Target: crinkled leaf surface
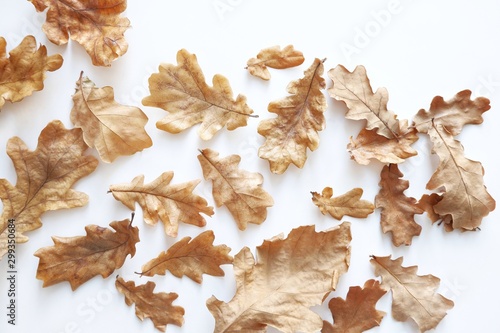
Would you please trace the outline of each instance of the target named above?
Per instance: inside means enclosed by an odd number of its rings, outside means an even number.
[[[22,243],[28,240],[24,233],[42,227],[41,216],[46,211],[84,206],[88,201],[88,195],[71,189],[75,182],[93,172],[99,163],[93,156],[83,156],[88,147],[83,140],[81,129],[66,129],[60,121],[53,121],[46,126],[39,135],[37,149],[32,152],[19,137],[12,137],[7,144],[7,152],[13,163],[18,178],[15,187],[7,179],[0,179],[0,197],[3,203],[3,211],[0,220],[0,257],[6,253],[8,233],[7,229],[8,219],[14,219],[16,230],[16,243]]]
[[[73,107],[70,116],[71,120],[75,127],[82,128],[85,142],[91,147],[97,149],[99,155],[104,162],[111,162],[120,156],[131,155],[144,149],[152,146],[152,140],[146,132],[144,128],[148,120],[148,118],[140,108],[121,105],[114,100],[113,87],[107,86],[102,88],[96,87],[94,83],[87,77],[83,77],[83,71],[76,83],[76,90],[73,96]]]
[[[34,255],[40,258],[36,277],[44,282],[43,286],[47,287],[60,282],[68,281],[74,290],[95,276],[100,275],[105,278],[123,265],[127,255],[134,256],[136,250],[135,246],[139,239],[139,231],[137,227],[132,227],[130,219],[116,221],[109,224],[114,230],[94,225],[85,226],[86,236],[68,237],[52,237],[55,246],[41,248]]]
[[[335,289],[340,276],[347,271],[350,259],[350,247],[351,235],[349,222],[344,222],[339,226],[323,232],[316,232],[314,226],[304,226],[292,230],[285,240],[281,235],[265,242],[257,248],[256,260],[248,248],[244,248],[235,256],[234,266],[237,288],[234,298],[226,303],[212,296],[207,302],[207,306],[216,320],[214,333],[229,332],[266,332],[267,326],[271,326],[283,332],[302,332],[311,333],[320,331],[323,325],[321,317],[308,309],[312,306],[321,304],[328,293]]]
[[[269,80],[271,77],[268,67],[276,69],[284,69],[301,65],[305,61],[302,52],[294,49],[293,45],[287,45],[282,49],[278,46],[269,47],[264,49],[259,52],[256,58],[252,58],[248,60],[246,69],[248,70],[250,74],[265,80]]]
[[[333,190],[329,186],[323,189],[322,194],[315,192],[311,192],[312,196],[312,200],[315,205],[319,207],[320,211],[324,215],[328,212],[334,219],[341,220],[345,214],[346,215],[359,218],[365,218],[374,211],[374,206],[370,201],[360,199],[364,191],[360,188],[355,188],[337,197],[333,197]]]
[[[45,46],[41,45],[37,48],[37,44],[34,36],[26,36],[19,45],[9,52],[9,57],[6,56],[6,40],[0,36],[0,109],[3,107],[6,101],[17,102],[30,95],[35,91],[42,90],[44,86],[43,82],[46,76],[46,71],[54,71],[58,69],[62,66],[63,60],[62,56],[58,54],[47,56],[47,50]]]
[[[201,123],[198,133],[203,140],[210,140],[225,125],[229,131],[247,125],[247,120],[254,111],[246,104],[246,97],[238,95],[234,101],[232,90],[227,79],[223,76],[218,74],[213,77],[213,88],[205,82],[205,78],[195,56],[184,49],[177,52],[177,66],[170,64],[163,64],[159,66],[159,73],[152,74],[149,80],[150,95],[143,99],[143,105],[161,108],[169,112],[167,116],[155,124],[160,129],[172,133],[179,133],[196,124]]]

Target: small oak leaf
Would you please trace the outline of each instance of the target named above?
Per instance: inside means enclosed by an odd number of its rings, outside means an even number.
[[[342,195],[333,198],[333,190],[329,186],[323,189],[321,196],[318,192],[311,192],[312,196],[312,200],[315,205],[319,207],[320,211],[324,215],[328,212],[334,219],[341,220],[345,214],[346,215],[359,218],[365,218],[374,211],[374,206],[370,201],[360,199],[364,191],[360,188],[355,188]]]
[[[275,46],[264,49],[259,52],[256,58],[252,58],[248,60],[246,69],[248,70],[250,74],[265,80],[269,80],[271,77],[268,67],[276,69],[285,69],[301,65],[305,61],[302,52],[294,49],[293,45],[288,45],[282,49],[279,46]]]

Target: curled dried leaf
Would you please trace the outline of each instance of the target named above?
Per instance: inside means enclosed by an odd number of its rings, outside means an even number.
[[[370,201],[360,199],[364,191],[360,188],[355,188],[342,195],[333,198],[333,190],[329,186],[323,189],[321,196],[318,192],[311,192],[312,196],[312,200],[315,205],[319,207],[320,211],[324,215],[328,212],[334,219],[341,220],[345,214],[346,215],[359,218],[365,218],[374,211],[374,206]]]
[[[265,80],[269,80],[271,77],[268,67],[276,69],[284,69],[301,65],[305,61],[302,52],[294,49],[293,45],[287,45],[282,50],[279,46],[275,46],[264,49],[259,52],[256,58],[252,58],[248,60],[246,69],[248,70],[250,74]]]

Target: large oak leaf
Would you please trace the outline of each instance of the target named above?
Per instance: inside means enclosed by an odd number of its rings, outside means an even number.
[[[91,1],[77,0],[68,0],[64,1],[54,0],[29,0],[39,13],[48,9],[45,22],[42,28],[50,41],[58,45],[66,44],[70,38],[83,46],[91,58],[94,65],[99,66],[111,66],[112,61],[126,53],[128,44],[123,36],[130,25],[129,19],[120,16],[125,10],[127,6],[127,0],[95,0]]]
[[[340,276],[347,271],[350,259],[350,247],[351,235],[349,222],[344,222],[339,226],[323,232],[316,232],[313,226],[305,226],[292,230],[285,240],[281,235],[265,242],[257,248],[256,260],[248,248],[244,248],[235,256],[234,266],[237,288],[235,296],[227,303],[219,300],[212,296],[207,302],[207,306],[216,320],[214,333],[229,332],[265,332],[268,325],[284,332],[300,332],[312,333],[321,330],[323,324],[322,319],[308,308],[322,303],[329,292],[335,289]]]
[[[13,163],[18,178],[15,187],[7,179],[0,179],[0,197],[3,203],[3,210],[0,220],[0,257],[6,253],[8,233],[7,229],[8,219],[14,219],[16,231],[16,243],[22,243],[28,240],[24,233],[42,227],[41,216],[46,211],[84,206],[88,201],[88,195],[71,189],[75,182],[93,172],[97,166],[98,160],[92,156],[83,156],[88,147],[83,140],[81,129],[66,129],[60,121],[53,121],[46,126],[40,134],[36,150],[30,151],[24,142],[18,137],[11,138],[7,144],[7,152]]]
[[[324,215],[328,212],[334,219],[341,220],[345,214],[346,215],[359,218],[365,218],[374,211],[374,206],[370,201],[360,199],[364,191],[360,188],[355,188],[337,197],[333,197],[333,190],[329,186],[323,189],[322,194],[315,192],[311,192],[312,196],[312,200],[315,205],[319,207],[320,211]]]
[[[226,126],[228,130],[233,130],[239,127],[246,126],[248,117],[254,112],[246,103],[246,97],[239,95],[234,101],[232,90],[227,79],[219,73],[213,77],[213,88],[206,83],[205,78],[194,54],[182,49],[177,54],[178,65],[168,64],[159,65],[159,73],[152,74],[149,80],[150,96],[145,97],[142,102],[146,106],[152,106],[161,108],[169,112],[167,116],[155,124],[160,129],[172,133],[178,133],[196,124],[201,123],[198,133],[203,140],[209,140],[222,128]]]
[[[284,69],[301,65],[305,61],[302,52],[294,49],[293,45],[288,45],[282,49],[278,46],[269,47],[264,49],[259,52],[256,58],[252,58],[248,60],[246,69],[248,70],[250,74],[265,80],[269,80],[271,77],[268,67],[276,69]]]
[[[46,71],[54,71],[60,68],[63,62],[63,58],[58,54],[47,56],[47,51],[46,47],[42,45],[37,49],[36,39],[32,36],[26,36],[16,48],[12,49],[9,53],[9,58],[6,57],[6,42],[4,38],[0,36],[0,110],[6,101],[17,102],[30,95],[35,91],[42,90],[44,86],[43,82],[46,76]]]

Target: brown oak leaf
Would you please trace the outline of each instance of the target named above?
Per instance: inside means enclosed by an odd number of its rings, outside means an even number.
[[[421,209],[425,212],[432,223],[438,222],[438,224],[443,224],[446,231],[450,232],[453,231],[452,220],[451,215],[442,216],[438,214],[434,211],[434,207],[437,203],[443,199],[442,195],[437,193],[432,193],[430,194],[424,194],[420,199],[417,204]]]
[[[372,279],[366,281],[363,288],[358,286],[349,288],[349,291],[345,300],[339,297],[333,298],[330,300],[328,305],[333,317],[334,321],[333,325],[326,321],[323,322],[323,326],[322,333],[361,333],[379,325],[384,316],[385,312],[377,310],[375,307],[380,298],[386,294],[387,290],[383,289],[378,281]]]
[[[54,71],[58,69],[62,66],[63,60],[62,56],[58,54],[47,56],[47,50],[44,45],[40,45],[38,49],[36,41],[34,37],[30,35],[25,37],[20,44],[9,52],[9,57],[6,56],[6,40],[0,36],[0,109],[3,107],[6,101],[17,102],[30,95],[35,91],[42,90],[44,86],[43,82],[46,77],[46,71]]]
[[[136,316],[142,321],[146,318],[150,318],[157,329],[165,333],[167,324],[172,324],[180,327],[184,322],[184,315],[185,311],[182,307],[173,305],[173,303],[179,296],[175,293],[168,293],[162,292],[158,293],[154,293],[155,283],[149,280],[146,284],[136,286],[133,281],[125,281],[122,277],[117,277],[115,284],[117,290],[125,296],[125,301],[128,306],[135,304],[135,308]]]
[[[246,69],[248,70],[250,74],[265,80],[269,80],[271,77],[268,67],[276,69],[285,69],[301,65],[305,61],[302,52],[294,49],[293,45],[287,45],[282,49],[278,46],[269,47],[264,49],[259,52],[256,58],[252,58],[248,60]]]
[[[318,332],[323,327],[322,319],[308,308],[321,304],[328,293],[335,289],[340,276],[348,270],[350,256],[350,223],[345,222],[338,226],[323,232],[316,232],[314,226],[304,226],[292,230],[286,239],[281,235],[265,241],[257,249],[256,260],[248,248],[244,248],[236,255],[233,263],[237,286],[235,296],[227,303],[219,300],[213,296],[207,301],[207,306],[216,320],[214,333],[229,332],[265,332],[268,325],[284,332],[294,332],[299,331],[309,333]]]
[[[411,318],[418,326],[421,332],[427,331],[436,327],[444,317],[447,311],[453,307],[454,302],[435,292],[439,285],[440,279],[432,275],[421,276],[417,275],[418,266],[402,267],[403,256],[392,261],[391,256],[383,257],[372,256],[371,262],[375,269],[375,275],[382,277],[382,287],[390,288],[392,292],[392,315],[395,320],[404,322]]]
[[[213,276],[224,276],[224,272],[220,267],[220,265],[233,263],[233,259],[228,253],[232,250],[225,245],[220,245],[214,246],[213,242],[215,238],[213,231],[207,230],[191,240],[191,237],[185,237],[170,247],[167,251],[163,252],[156,258],[145,264],[142,268],[141,276],[165,275],[166,271],[170,271],[173,275],[179,278],[185,275],[197,283],[202,283],[202,274],[207,274]]]
[[[120,221],[115,221],[109,224],[113,230],[95,225],[85,226],[86,236],[66,237],[52,237],[54,246],[39,249],[34,255],[40,258],[36,277],[44,281],[43,288],[65,281],[70,283],[72,290],[76,289],[81,285],[95,276],[100,275],[105,278],[123,265],[127,255],[134,256],[136,250],[135,245],[139,241],[138,228],[131,226],[132,221],[128,219]]]
[[[3,203],[3,210],[0,220],[0,258],[7,252],[8,235],[7,228],[9,218],[14,220],[16,232],[16,242],[21,244],[29,240],[23,233],[42,227],[41,216],[46,211],[84,206],[88,201],[88,196],[71,188],[76,181],[92,173],[98,165],[98,160],[92,156],[83,155],[88,147],[83,140],[81,129],[66,129],[60,121],[52,121],[40,133],[36,150],[31,151],[19,137],[12,137],[7,144],[7,152],[13,163],[18,178],[15,187],[7,179],[0,179],[0,197]]]
[[[163,64],[159,66],[159,73],[152,74],[149,80],[150,96],[145,97],[142,102],[146,106],[153,106],[167,110],[170,114],[156,123],[157,128],[172,133],[178,133],[196,124],[201,123],[198,133],[203,140],[210,140],[225,125],[229,131],[247,125],[247,119],[252,116],[253,111],[246,103],[246,96],[238,95],[235,101],[233,97],[233,93],[228,81],[224,76],[218,74],[213,77],[213,88],[205,82],[205,78],[195,56],[182,48],[177,54],[177,66],[170,64]]]
[[[39,13],[48,9],[46,16],[46,21],[43,25],[42,29],[52,43],[59,45],[66,44],[70,38],[83,46],[91,58],[94,65],[99,66],[111,66],[112,61],[126,53],[128,44],[123,36],[130,25],[129,19],[120,16],[127,8],[127,0],[97,0],[93,1],[73,0],[62,1],[52,0],[29,0]]]
[[[131,210],[135,209],[136,202],[142,207],[145,222],[151,225],[155,225],[159,220],[163,222],[165,233],[169,236],[176,237],[178,232],[179,222],[183,222],[201,227],[206,225],[206,221],[200,214],[202,213],[210,216],[214,214],[213,208],[207,205],[207,201],[201,197],[193,193],[194,188],[199,184],[200,180],[195,180],[184,183],[174,185],[170,183],[175,173],[171,172],[163,172],[160,176],[150,183],[144,185],[144,176],[140,175],[134,178],[131,183],[111,185],[109,190],[113,195],[115,199],[120,201]]]
[[[381,172],[380,189],[379,193],[375,196],[375,207],[381,209],[381,226],[384,233],[392,233],[392,241],[395,246],[406,245],[410,245],[414,236],[420,235],[422,227],[414,221],[414,215],[424,213],[423,209],[419,207],[415,198],[405,196],[404,191],[409,188],[409,181],[402,179],[403,175],[398,168],[397,164],[391,164],[383,167]]]
[[[272,197],[262,188],[263,178],[260,173],[254,173],[237,168],[241,158],[237,155],[231,155],[224,158],[219,158],[219,153],[210,149],[203,149],[198,157],[205,180],[212,180],[213,185],[212,191],[217,207],[225,205],[233,216],[240,230],[245,230],[248,223],[260,224],[265,221],[267,214],[267,207],[271,207],[274,203]]]
[[[73,107],[70,115],[72,123],[78,128],[82,128],[85,142],[91,147],[96,149],[104,162],[112,162],[119,156],[131,155],[144,149],[152,146],[152,140],[146,132],[144,127],[149,119],[140,108],[121,105],[114,100],[114,96],[113,87],[107,86],[102,88],[96,87],[94,83],[87,77],[83,77],[82,71],[76,85],[76,90],[73,96]]]
[[[346,215],[359,218],[365,218],[374,211],[374,206],[370,201],[360,199],[364,191],[360,188],[355,188],[342,195],[333,198],[333,190],[329,186],[323,189],[322,194],[315,192],[311,192],[312,196],[312,200],[315,205],[319,207],[320,211],[324,215],[328,212],[334,219],[341,220],[345,214]]]
[[[307,148],[313,151],[319,147],[319,137],[318,132],[325,128],[324,112],[327,107],[326,100],[322,92],[326,85],[323,76],[323,61],[316,58],[313,63],[304,73],[304,77],[298,80],[289,83],[287,90],[291,95],[277,101],[271,102],[268,106],[268,111],[279,116],[262,121],[258,127],[258,133],[267,139],[258,151],[259,157],[269,161],[271,172],[279,174],[283,174],[291,163],[302,169],[307,157]]]

